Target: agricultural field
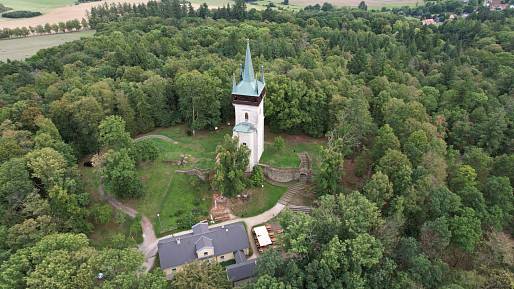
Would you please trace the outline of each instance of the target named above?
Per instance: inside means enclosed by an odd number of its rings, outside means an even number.
[[[91,36],[96,32],[92,31],[85,31],[70,33],[56,34],[21,38],[4,40],[0,40],[0,61],[6,61],[7,59],[14,60],[23,60],[35,54],[40,50],[60,45],[64,43],[80,39],[81,38]]]
[[[114,3],[126,3],[135,4],[148,2],[148,0],[107,0],[83,3],[76,5],[74,0],[26,0],[22,1],[14,0],[0,0],[1,3],[8,7],[19,10],[22,9],[24,10],[39,11],[43,13],[43,15],[31,18],[13,19],[4,18],[0,17],[0,28],[11,28],[44,25],[47,23],[51,24],[70,20],[86,18],[87,16],[87,11],[96,6],[100,5]]]
[[[31,18],[19,19],[9,19],[0,17],[0,28],[11,28],[43,25],[47,23],[54,23],[76,19],[81,19],[87,17],[87,11],[93,7],[105,3],[129,3],[134,4],[147,2],[147,0],[104,0],[100,2],[92,2],[75,5],[73,0],[44,0],[40,1],[34,0],[0,0],[0,3],[17,10],[22,10],[41,11],[43,15]],[[291,10],[297,10],[309,5],[320,4],[328,2],[336,6],[350,6],[357,7],[361,0],[290,0],[288,5],[283,5],[281,0],[258,0],[247,4],[248,9],[254,8],[258,10],[265,9],[270,2],[280,9]],[[422,5],[423,0],[369,0],[365,1],[369,8],[393,7]],[[220,7],[229,4],[233,4],[232,0],[191,0],[192,6],[195,8],[204,3],[208,4],[210,8]]]
[[[74,4],[77,1],[73,0],[0,0],[0,3],[15,10],[21,10],[38,11],[42,13],[54,8],[70,5]]]

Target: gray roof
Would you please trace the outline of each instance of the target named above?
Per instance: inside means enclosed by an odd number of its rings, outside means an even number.
[[[159,240],[158,245],[158,250],[160,262],[160,267],[164,269],[181,265],[197,259],[196,248],[196,244],[202,237],[206,237],[212,241],[212,246],[214,249],[214,255],[217,256],[249,248],[249,242],[246,230],[242,222],[239,222],[219,227],[209,228],[205,233],[191,233],[175,237],[173,236]]]
[[[198,223],[192,226],[192,230],[194,234],[200,234],[204,233],[208,231],[208,224],[206,223]]]
[[[212,239],[208,238],[204,236],[201,236],[197,241],[195,244],[196,250],[200,250],[204,248],[213,248],[213,246]]]
[[[233,131],[237,132],[248,133],[252,132],[256,130],[255,126],[251,123],[247,122],[241,122],[234,126]]]
[[[236,263],[241,263],[246,261],[247,259],[245,254],[244,251],[240,250],[235,253],[235,259]]]
[[[249,96],[253,96],[257,97],[260,96],[265,86],[263,67],[261,65],[261,77],[259,81],[255,78],[253,66],[251,56],[249,41],[247,41],[247,44],[245,60],[244,69],[241,73],[241,78],[239,83],[237,85],[234,78],[233,83],[232,94]]]
[[[227,276],[228,278],[231,282],[235,282],[253,277],[256,273],[256,259],[252,259],[241,263],[237,263],[226,267]]]

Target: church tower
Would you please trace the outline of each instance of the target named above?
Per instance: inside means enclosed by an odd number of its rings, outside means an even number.
[[[261,66],[260,79],[255,78],[252,62],[249,43],[249,39],[247,43],[244,67],[241,71],[238,84],[233,77],[232,98],[232,102],[235,109],[235,125],[233,129],[233,136],[239,137],[239,145],[246,145],[250,150],[249,170],[252,170],[254,166],[258,164],[264,149],[264,109],[263,105],[266,92],[263,66]]]

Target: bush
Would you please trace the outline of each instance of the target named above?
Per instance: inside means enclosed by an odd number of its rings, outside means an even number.
[[[142,230],[141,223],[142,218],[140,214],[137,214],[135,218],[133,220],[129,228],[129,234],[137,243],[141,243],[143,240],[142,236],[143,232]]]
[[[12,12],[7,12],[2,14],[2,17],[9,18],[29,18],[39,16],[43,14],[39,12],[29,11],[10,11]]]
[[[114,219],[115,223],[119,224],[120,225],[125,223],[127,218],[127,216],[124,212],[118,211],[116,211]]]
[[[95,222],[99,224],[106,224],[110,222],[112,218],[113,212],[113,211],[110,205],[106,204],[101,204],[103,205],[98,205],[94,207],[92,211],[94,216]]]
[[[250,177],[250,182],[252,186],[257,187],[262,187],[262,186],[264,183],[264,176],[262,168],[259,166],[255,166]]]
[[[134,158],[137,162],[150,160],[154,160],[158,157],[159,151],[158,147],[155,144],[155,143],[150,140],[142,140],[135,143],[133,152],[134,156],[133,155]]]
[[[276,151],[282,151],[285,145],[285,141],[284,140],[281,136],[276,136],[273,143],[273,147],[274,147]]]

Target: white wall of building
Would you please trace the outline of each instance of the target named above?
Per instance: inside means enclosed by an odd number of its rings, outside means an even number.
[[[263,107],[264,100],[262,100],[259,106],[255,106],[238,104],[233,104],[235,109],[235,125],[236,125],[242,122],[248,122],[254,125],[257,131],[248,133],[236,132],[232,134],[239,137],[239,145],[245,144],[251,151],[249,166],[250,171],[259,161],[264,149],[264,105]]]

